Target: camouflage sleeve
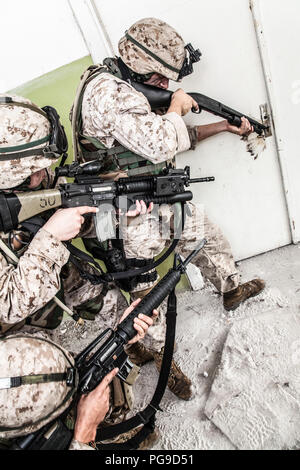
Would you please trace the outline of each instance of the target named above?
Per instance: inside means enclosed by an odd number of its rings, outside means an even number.
[[[88,85],[84,95],[82,108],[83,134],[99,138],[103,144],[109,148],[113,147],[115,140],[125,147],[151,161],[156,164],[173,158],[178,152],[186,150],[190,147],[189,137],[184,122],[180,116],[170,116],[171,112],[168,118],[153,114],[146,98],[135,90],[127,83],[108,74],[103,74]]]
[[[70,447],[69,445],[69,450],[96,450],[94,449],[88,445],[79,442],[74,439],[71,442]]]
[[[45,230],[41,229],[36,235],[30,244],[27,251],[21,257],[17,267],[8,264],[2,255],[0,262],[1,271],[0,276],[0,321],[10,324],[16,323],[22,320],[47,304],[56,294],[60,288],[60,272],[63,265],[68,261],[69,253],[63,244]]]
[[[180,153],[190,149],[190,139],[188,131],[184,121],[183,120],[178,114],[174,112],[169,112],[171,113],[168,113],[162,117],[163,120],[171,122],[174,126],[176,130],[177,140],[177,153]]]
[[[195,150],[198,142],[198,130],[197,132],[198,126],[187,126],[187,130],[189,135],[190,143],[190,150]]]

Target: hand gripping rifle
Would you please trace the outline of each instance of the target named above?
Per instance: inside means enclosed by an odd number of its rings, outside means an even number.
[[[76,358],[76,364],[79,371],[79,389],[81,393],[90,393],[104,377],[108,373],[116,367],[119,368],[118,378],[132,385],[131,375],[134,368],[123,348],[136,334],[133,321],[141,313],[147,316],[152,316],[153,310],[160,306],[164,299],[168,297],[180,280],[181,276],[185,273],[187,266],[198,253],[202,250],[206,243],[204,239],[197,248],[186,260],[173,267],[166,275],[119,325],[115,331],[108,329],[97,338]],[[101,347],[91,357],[87,358],[91,352],[108,334],[109,336]]]
[[[169,376],[174,346],[176,323],[176,302],[175,289],[181,277],[185,273],[187,266],[204,247],[206,243],[205,238],[185,261],[178,262],[178,257],[175,258],[174,266],[168,273],[118,326],[116,330],[108,329],[101,334],[82,352],[76,358],[72,376],[77,384],[77,400],[80,395],[88,393],[95,389],[107,374],[115,368],[119,368],[118,378],[129,384],[133,383],[138,373],[137,368],[130,361],[123,347],[137,334],[134,328],[134,320],[141,313],[148,316],[152,315],[153,310],[158,308],[163,301],[168,297],[167,322],[166,340],[161,371],[156,389],[150,404],[142,411],[132,418],[123,423],[99,430],[97,434],[97,440],[102,440],[110,439],[129,430],[144,424],[143,428],[134,439],[130,440],[123,448],[129,449],[136,448],[139,444],[153,429],[155,414],[159,409],[160,402],[164,394]],[[68,448],[72,436],[60,419],[50,423],[35,433],[16,439],[12,448],[20,450],[29,449],[48,449],[59,450]],[[100,446],[106,449],[112,450],[122,448],[120,444],[118,445]]]
[[[36,216],[52,209],[86,206],[98,207],[99,211],[95,216],[95,224],[98,240],[103,241],[116,238],[114,215],[116,207],[125,210],[135,204],[136,200],[143,200],[147,203],[152,202],[156,204],[170,204],[181,203],[182,213],[182,221],[184,220],[183,209],[184,203],[193,199],[193,192],[185,190],[190,184],[215,181],[213,177],[193,179],[190,178],[190,168],[178,169],[167,167],[158,175],[124,178],[117,181],[104,181],[97,176],[101,172],[102,164],[99,160],[82,165],[77,163],[57,169],[55,175],[74,178],[74,182],[60,185],[56,189],[18,193],[0,193],[0,231],[6,232],[17,228],[20,224],[29,230],[33,232],[29,225]],[[128,279],[133,279],[142,274],[153,270],[167,258],[175,249],[180,237],[177,235],[168,249],[160,259],[146,266],[128,269],[124,263],[119,262],[120,267],[113,269],[108,273],[104,273],[98,263],[92,258],[74,247],[69,242],[67,246],[71,254],[71,260],[75,265],[83,278],[95,284],[114,281],[119,282]],[[91,275],[81,270],[81,264],[78,258],[93,264],[102,275]]]
[[[103,165],[99,160],[82,165],[75,163],[57,169],[57,176],[74,178],[74,183],[60,184],[57,189],[53,189],[20,193],[8,193],[0,192],[0,231],[7,232],[18,227],[20,223],[49,210],[62,207],[66,208],[88,206],[101,208],[105,203],[106,211],[109,204],[112,209],[119,206],[121,197],[126,196],[127,207],[134,205],[137,200],[143,200],[147,203],[152,202],[156,204],[174,204],[178,202],[184,203],[193,199],[193,193],[184,189],[194,183],[210,182],[216,180],[212,178],[206,178],[190,179],[190,167],[183,169],[166,168],[158,175],[123,178],[115,182],[102,180],[98,175],[101,171]]]
[[[202,94],[193,92],[188,94],[196,101],[199,106],[199,111],[193,109],[192,113],[200,114],[203,110],[225,119],[233,126],[240,127],[242,123],[241,118],[244,117],[248,120],[253,127],[255,132],[259,135],[264,135],[269,136],[270,127],[263,124],[255,120],[244,114],[229,107],[224,104]],[[142,93],[146,97],[150,104],[153,111],[163,108],[169,108],[172,100],[173,92],[155,87],[132,81],[129,82],[137,91]]]

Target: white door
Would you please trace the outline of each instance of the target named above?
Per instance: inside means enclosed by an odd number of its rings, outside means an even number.
[[[252,9],[260,49],[266,77],[266,81],[272,104],[280,159],[288,203],[294,242],[300,242],[300,186],[299,182],[300,170],[300,147],[299,143],[300,107],[300,4],[299,0],[288,0],[284,3],[280,0],[252,0]]]
[[[129,26],[139,19],[152,16],[159,18],[169,23],[179,31],[187,43],[191,42],[195,48],[199,47],[203,54],[203,59],[196,65],[194,74],[184,80],[181,86],[187,91],[197,91],[217,99],[242,112],[253,117],[260,118],[260,105],[266,103],[268,98],[249,0],[213,0],[208,1],[184,0],[153,0],[149,2],[134,0],[130,2],[98,0],[81,2],[70,0],[95,62],[101,62],[105,54],[118,54],[117,42]],[[207,211],[213,220],[218,223],[230,241],[236,258],[242,259],[286,245],[292,242],[291,230],[277,149],[274,137],[268,138],[266,151],[256,161],[246,150],[246,145],[235,135],[223,134],[214,137],[200,144],[196,151],[178,156],[178,166],[191,165],[192,177],[207,176],[216,176],[216,182],[211,184],[195,185],[193,189],[195,201],[206,205]],[[197,124],[205,124],[219,119],[204,112],[201,116],[188,116],[187,122]]]

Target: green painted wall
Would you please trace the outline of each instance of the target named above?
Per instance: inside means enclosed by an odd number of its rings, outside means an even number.
[[[80,78],[82,74],[89,66],[93,64],[91,57],[87,56],[44,75],[10,91],[15,94],[28,98],[41,107],[48,105],[55,107],[60,115],[61,119],[66,131],[69,143],[69,162],[73,160],[71,129],[69,118],[69,114]],[[163,265],[158,268],[159,276],[164,276],[173,263],[173,257],[170,257]],[[188,281],[184,278],[180,284],[179,288],[188,288]],[[84,249],[82,242],[76,239],[75,245],[80,249]]]
[[[10,91],[20,96],[28,98],[41,107],[48,105],[52,106],[57,109],[67,133],[69,144],[69,161],[73,159],[71,132],[71,128],[69,118],[69,114],[82,73],[93,63],[90,56],[85,57],[46,74]]]

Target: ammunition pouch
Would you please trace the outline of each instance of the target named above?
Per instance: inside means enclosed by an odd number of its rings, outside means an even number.
[[[73,432],[67,427],[61,418],[53,423],[53,426],[49,429],[47,428],[44,433],[39,433],[35,439],[33,434],[24,437],[18,438],[14,440],[10,450],[64,450],[68,449],[72,440],[73,436]]]

